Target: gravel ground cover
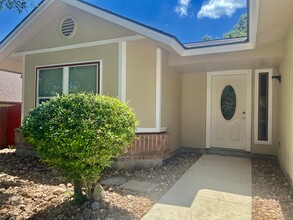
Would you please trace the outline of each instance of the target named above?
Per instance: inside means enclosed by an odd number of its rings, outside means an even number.
[[[252,159],[253,177],[253,220],[293,220],[293,193],[292,189],[288,183],[276,160],[262,159]]]
[[[122,176],[129,180],[135,180],[155,183],[160,185],[149,193],[146,193],[124,189],[114,186],[104,186],[105,192],[105,197],[103,201],[99,203],[95,202],[87,202],[81,205],[76,205],[72,199],[73,186],[63,178],[36,158],[22,158],[16,156],[14,150],[7,150],[0,150],[0,219],[14,219],[18,220],[25,219],[76,219],[80,220],[97,219],[129,220],[134,219],[140,219],[168,189],[172,187],[174,184],[201,155],[195,154],[180,154],[172,158],[164,161],[163,167],[146,169],[124,170],[106,170],[103,174],[103,179],[112,176]]]
[[[103,178],[114,176],[122,176],[129,180],[135,180],[156,183],[160,185],[149,193],[139,192],[125,189],[115,186],[104,186],[105,192],[105,198],[101,203],[93,202],[87,202],[81,205],[76,205],[72,199],[72,194],[73,188],[72,184],[59,175],[36,158],[21,158],[16,156],[14,150],[5,149],[0,151],[0,219],[15,219],[19,220],[24,219],[77,219],[81,220],[94,219],[104,219],[123,220],[140,219],[168,189],[172,187],[174,184],[201,155],[189,153],[183,153],[165,161],[162,167],[147,169],[123,170],[106,170],[103,174]],[[274,160],[252,159],[253,175],[253,220],[293,220],[293,192],[279,167],[278,163]]]

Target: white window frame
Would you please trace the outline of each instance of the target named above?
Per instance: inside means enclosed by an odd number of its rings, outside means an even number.
[[[96,61],[92,61],[82,62],[72,63],[58,64],[47,66],[40,66],[36,67],[36,71],[37,75],[36,80],[36,91],[35,106],[39,106],[39,100],[42,99],[48,99],[52,98],[52,96],[48,97],[40,97],[39,94],[39,74],[40,70],[53,69],[61,68],[63,69],[63,73],[62,85],[63,83],[62,90],[62,94],[68,94],[69,88],[69,68],[72,67],[92,66],[95,65],[97,66],[97,87],[96,85],[97,90],[95,91],[97,94],[101,94],[101,82],[102,78],[101,73],[101,62],[102,61],[98,60]]]
[[[254,108],[254,143],[257,144],[271,145],[272,143],[272,113],[273,107],[272,109],[273,104],[272,91],[272,74],[273,70],[271,69],[256,69],[255,72],[255,80],[254,85],[255,83]],[[258,123],[259,119],[258,116],[259,104],[258,106],[259,100],[259,77],[260,73],[268,73],[268,123],[268,139],[267,141],[259,140],[258,137]]]

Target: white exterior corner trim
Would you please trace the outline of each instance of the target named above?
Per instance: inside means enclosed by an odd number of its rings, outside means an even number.
[[[207,93],[206,110],[206,148],[210,148],[211,146],[211,87],[211,80],[212,74],[213,73],[209,72],[207,74]]]
[[[246,70],[239,70],[211,72],[207,72],[207,93],[206,114],[206,148],[210,148],[211,146],[211,112],[212,102],[211,104],[212,96],[212,76],[231,75],[246,75],[247,84],[246,95],[246,142],[246,151],[250,152],[251,150],[251,107],[252,91],[251,93],[252,87],[252,72],[251,68]]]
[[[100,95],[103,95],[103,60],[101,59],[96,61],[100,62]]]
[[[158,129],[156,128],[138,128],[136,129],[136,133],[162,133],[167,131],[167,127],[163,127]]]
[[[161,127],[161,108],[162,90],[162,50],[159,48],[157,48],[156,53],[156,129],[160,129]]]
[[[258,26],[259,18],[260,4],[260,0],[250,0],[249,3],[249,37],[249,41],[252,47],[254,48],[256,47],[256,43]]]
[[[126,85],[127,81],[126,76],[126,62],[127,56],[126,52],[127,48],[127,43],[125,42],[119,42],[119,58],[118,64],[119,62],[118,69],[118,96],[121,102],[125,103],[126,101]]]
[[[42,49],[35,50],[22,52],[16,53],[13,54],[12,57],[16,57],[24,55],[30,55],[44,53],[61,51],[66,50],[83,48],[88,47],[97,46],[115,43],[119,43],[124,42],[138,40],[146,38],[140,35],[133,35],[131,36],[109,39],[105,40],[89,42],[64,46],[50,48]]]
[[[246,99],[246,119],[247,117],[246,124],[246,151],[250,152],[251,150],[251,138],[252,120],[252,70],[247,70],[246,77],[247,82]]]
[[[272,127],[273,119],[272,121],[273,111],[273,97],[272,99],[273,89],[272,80],[273,70],[271,69],[258,69],[256,70],[255,71],[255,79],[254,84],[255,88],[254,105],[254,143],[256,144],[260,144],[271,145],[272,143]],[[258,140],[258,110],[259,104],[258,106],[259,82],[259,74],[261,73],[268,73],[268,139],[269,140],[265,141]]]
[[[21,112],[21,124],[24,118],[24,105],[25,101],[24,103],[25,97],[25,74],[26,76],[25,71],[25,62],[26,64],[25,60],[26,58],[24,54],[23,56],[22,60],[23,58],[22,69],[23,67],[22,76],[22,97]]]

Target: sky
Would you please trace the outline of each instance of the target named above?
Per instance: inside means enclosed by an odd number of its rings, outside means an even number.
[[[168,33],[178,38],[182,43],[186,43],[202,41],[203,36],[207,34],[214,38],[219,37],[221,38],[223,33],[230,31],[237,22],[240,16],[244,13],[246,13],[246,0],[85,0],[85,1],[118,14],[139,22]],[[34,7],[31,4],[32,1],[36,6],[41,0],[28,0],[29,4],[27,10],[20,14],[17,12],[12,10],[4,9],[0,12],[0,41],[4,39],[16,25],[22,21]]]

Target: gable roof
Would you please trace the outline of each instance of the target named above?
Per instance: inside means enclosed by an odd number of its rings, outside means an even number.
[[[21,103],[22,93],[22,83],[21,74],[12,73],[3,71],[0,71],[0,104],[3,103]]]
[[[235,43],[234,41],[224,40],[219,44],[210,42],[206,42],[199,45],[197,44],[183,44],[174,36],[157,29],[148,26],[99,7],[83,1],[84,0],[60,0],[66,4],[70,5],[86,12],[106,20],[149,38],[166,45],[179,55],[184,56],[197,55],[232,51],[249,49],[253,49],[255,46],[258,18],[258,13],[260,0],[249,0],[249,32],[248,35],[250,39]],[[49,6],[52,6],[51,12],[56,12],[58,8],[54,8],[54,4],[57,0],[45,0],[25,18],[0,44],[0,63],[7,57],[13,53],[16,49],[35,33],[38,27],[43,26],[51,20],[53,16],[48,16],[49,12]],[[41,14],[46,14],[47,11],[47,16],[41,20],[37,20]]]

